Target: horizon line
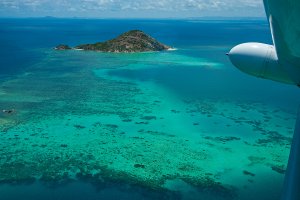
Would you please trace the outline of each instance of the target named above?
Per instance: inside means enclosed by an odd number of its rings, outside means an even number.
[[[231,21],[238,20],[265,20],[267,21],[266,17],[262,17],[242,16],[231,16],[233,17],[227,16],[213,16],[193,17],[164,17],[158,18],[140,17],[142,18],[136,17],[130,17],[126,18],[116,17],[65,17],[45,16],[29,17],[15,16],[0,16],[0,19],[73,19],[92,20],[233,20]]]

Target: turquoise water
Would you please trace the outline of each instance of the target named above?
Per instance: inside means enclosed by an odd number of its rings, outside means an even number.
[[[0,113],[0,195],[8,199],[200,199],[235,199],[248,200],[253,199],[274,200],[279,199],[291,141],[300,95],[296,87],[251,77],[240,72],[232,66],[225,55],[235,44],[252,41],[271,43],[269,26],[266,21],[208,21],[186,20],[95,20],[63,19],[0,19],[0,41],[2,45],[0,56],[0,109],[14,109],[12,114]],[[75,51],[53,51],[53,47],[63,42],[72,46],[82,43],[91,43],[112,38],[131,29],[141,29],[166,44],[175,47],[175,51],[121,54]]]

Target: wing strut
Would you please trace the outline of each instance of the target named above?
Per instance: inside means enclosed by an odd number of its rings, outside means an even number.
[[[300,109],[298,109],[297,119],[296,122],[294,134],[291,148],[287,170],[285,176],[283,191],[282,200],[300,200]]]

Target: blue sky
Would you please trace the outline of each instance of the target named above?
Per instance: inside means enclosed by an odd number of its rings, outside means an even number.
[[[41,17],[45,16],[66,17],[100,18],[177,18],[200,17],[251,17],[265,17],[262,0],[0,0],[0,17]]]

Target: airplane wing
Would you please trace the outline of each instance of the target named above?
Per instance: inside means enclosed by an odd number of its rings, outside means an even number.
[[[266,12],[271,28],[273,40],[276,50],[279,61],[285,66],[286,64],[296,66],[300,68],[300,0],[264,0],[264,4]]]

